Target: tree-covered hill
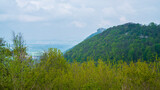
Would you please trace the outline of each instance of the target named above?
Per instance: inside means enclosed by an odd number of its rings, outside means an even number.
[[[72,49],[68,51],[64,54],[64,57],[71,61],[75,59],[76,60],[82,61],[86,61],[89,56],[95,60],[97,60],[100,58],[104,60],[122,60],[126,61],[130,60],[137,61],[138,59],[147,60],[145,61],[155,60],[156,57],[160,57],[160,25],[154,24],[156,23],[151,23],[148,25],[144,25],[132,23],[127,23],[123,25],[120,25],[109,28],[103,32],[95,36],[84,41],[77,45]]]

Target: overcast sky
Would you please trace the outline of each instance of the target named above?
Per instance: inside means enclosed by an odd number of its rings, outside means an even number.
[[[7,40],[11,39],[12,31],[19,33],[19,32],[23,33],[24,39],[29,43],[61,43],[74,44],[81,41],[87,37],[89,35],[95,32],[96,32],[97,29],[102,27],[107,28],[112,26],[121,24],[129,22],[132,22],[144,24],[149,24],[150,22],[154,22],[158,24],[160,23],[160,0],[0,0],[0,37],[2,37]]]

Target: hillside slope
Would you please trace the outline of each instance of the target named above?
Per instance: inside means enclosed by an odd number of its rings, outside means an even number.
[[[160,57],[160,25],[157,25],[153,23],[150,23],[148,26],[144,25],[131,23],[127,23],[127,24],[116,26],[109,28],[103,32],[89,39],[85,40],[77,45],[72,49],[68,51],[64,54],[64,57],[71,61],[75,59],[75,60],[82,61],[86,61],[88,56],[89,57],[90,57],[97,61],[100,58],[104,60],[121,60],[127,61],[131,60],[136,61],[139,59],[147,60],[147,61],[151,60],[155,60],[155,57]]]
[[[87,37],[85,40],[90,38],[94,37],[94,36],[99,34],[106,30],[105,28],[100,28],[96,30],[98,31],[94,33]]]

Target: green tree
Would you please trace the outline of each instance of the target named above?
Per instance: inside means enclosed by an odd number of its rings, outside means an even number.
[[[12,60],[10,60],[9,64],[9,68],[10,76],[7,78],[10,78],[10,86],[14,88],[15,89],[23,89],[28,87],[28,88],[32,86],[30,84],[32,83],[31,79],[34,79],[29,75],[31,75],[33,68],[33,62],[31,58],[32,57],[28,57],[27,59],[26,54],[27,56],[25,42],[23,39],[23,37],[21,33],[17,34],[17,36],[14,32],[13,35],[13,49],[12,54],[13,52]]]
[[[9,82],[8,75],[9,77],[9,69],[8,71],[10,56],[11,58],[11,52],[9,48],[7,47],[5,47],[5,42],[1,37],[0,39],[0,89],[2,89],[9,86],[8,84]]]
[[[13,55],[19,59],[20,61],[21,59],[21,62],[25,60],[25,55],[27,55],[26,51],[25,40],[24,42],[23,37],[21,33],[20,33],[16,35],[13,31]]]
[[[36,74],[37,79],[35,79],[35,83],[34,88],[38,88],[41,87],[43,89],[50,89],[58,87],[57,89],[60,89],[61,86],[62,89],[63,85],[62,87],[59,83],[61,79],[60,77],[63,73],[67,71],[67,63],[60,50],[55,49],[51,48],[41,56],[40,63],[39,62],[35,72]]]

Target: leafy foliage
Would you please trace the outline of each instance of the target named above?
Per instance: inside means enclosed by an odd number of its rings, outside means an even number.
[[[93,58],[97,61],[100,57],[101,58],[104,60],[112,60],[110,61],[117,60],[123,60],[127,62],[129,62],[128,60],[132,61],[132,60],[136,62],[139,59],[149,61],[154,61],[156,56],[160,57],[160,25],[157,25],[153,23],[151,23],[147,26],[145,25],[130,23],[128,23],[126,24],[112,27],[97,35],[89,39],[85,40],[64,54],[64,57],[71,61],[72,61],[75,59],[81,61],[86,61],[88,57]]]
[[[114,63],[109,62],[111,61],[105,62],[100,59],[96,62],[93,60],[89,60],[86,62],[81,63],[79,62],[74,61],[73,63],[68,63],[64,58],[60,52],[55,49],[49,49],[49,51],[45,53],[41,59],[41,62],[39,63],[34,64],[29,61],[32,59],[28,59],[22,62],[19,62],[19,60],[15,58],[9,62],[9,66],[5,68],[9,71],[5,71],[1,69],[0,80],[0,89],[16,89],[14,90],[20,89],[25,90],[23,89],[48,90],[53,90],[51,89],[58,90],[72,90],[85,89],[90,90],[97,89],[104,90],[108,89],[119,90],[125,89],[126,90],[158,90],[160,87],[160,59],[157,59],[153,62],[148,63],[139,61],[135,63],[131,62],[128,64],[125,62],[121,61]]]

